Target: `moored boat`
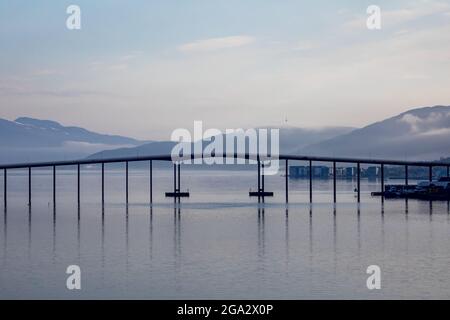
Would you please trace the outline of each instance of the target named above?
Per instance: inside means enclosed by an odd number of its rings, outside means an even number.
[[[438,180],[434,181],[424,181],[420,182],[416,185],[385,185],[385,189],[381,192],[372,192],[371,195],[374,196],[383,196],[386,198],[412,198],[426,200],[450,200],[450,177],[442,177]]]

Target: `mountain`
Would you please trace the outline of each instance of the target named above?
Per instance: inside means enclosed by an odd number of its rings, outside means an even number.
[[[115,148],[122,146],[136,146],[147,142],[116,135],[101,134],[78,127],[68,126],[64,126],[55,121],[34,119],[26,117],[21,117],[13,121],[0,119],[0,163],[6,163],[34,161],[61,160],[65,160],[85,157],[100,150]]]
[[[156,141],[148,143],[135,147],[124,147],[115,149],[105,150],[100,151],[90,155],[88,158],[94,159],[111,158],[117,157],[138,156],[144,156],[159,155],[170,154],[172,149],[176,144],[175,142],[167,141]]]
[[[354,128],[348,127],[304,128],[286,127],[280,129],[280,153],[291,153],[301,147],[333,137],[338,135],[347,133],[355,129]],[[172,149],[176,144],[175,142],[167,141],[162,141],[158,142],[153,142],[135,147],[125,148],[120,148],[112,150],[106,150],[93,154],[88,158],[104,158],[115,157],[136,156],[153,155],[170,154]],[[205,146],[211,142],[205,140],[202,145]]]
[[[334,127],[312,128],[285,127],[280,129],[280,153],[293,154],[299,149],[307,146],[313,144],[341,135],[349,133],[356,129],[352,127]]]
[[[330,139],[297,149],[298,154],[313,155],[366,157],[410,160],[431,160],[450,155],[450,106],[432,106],[413,109],[387,119]]]

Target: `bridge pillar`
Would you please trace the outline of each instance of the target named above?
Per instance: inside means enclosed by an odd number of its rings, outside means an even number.
[[[336,161],[333,161],[333,200],[335,204],[337,202],[336,195],[336,174],[337,176],[336,167]]]
[[[56,204],[56,167],[57,166],[53,165],[53,205],[55,208]]]
[[[126,163],[126,204],[128,204],[128,197],[129,199],[128,194],[128,173],[129,165],[127,160]]]
[[[165,195],[167,197],[173,197],[175,202],[178,200],[179,203],[181,197],[189,197],[189,192],[181,192],[181,165],[179,164],[174,163],[173,166],[174,171],[173,172],[173,192],[166,192]]]
[[[102,191],[101,191],[102,193],[102,206],[104,206],[105,199],[104,194],[104,163],[102,163],[101,166],[101,181],[102,187],[101,185]]]
[[[431,182],[432,181],[433,171],[433,166],[430,165],[429,168],[429,181]]]
[[[359,204],[360,200],[360,174],[361,170],[360,168],[360,164],[358,161],[357,166],[357,201]]]
[[[152,172],[152,160],[150,160],[149,165],[149,172],[150,170],[149,179],[149,186],[150,200],[150,204],[154,203],[153,202],[152,195],[153,192],[152,187],[152,179],[153,181]]]
[[[181,173],[180,175],[181,169],[179,162],[177,165],[178,174],[177,177],[178,178],[177,185],[177,191],[179,195],[181,192]],[[180,197],[177,197],[178,202],[180,202]]]
[[[7,206],[7,170],[5,167],[4,172],[4,207],[6,210]]]
[[[258,162],[257,160],[258,168],[257,172],[258,174],[258,190],[256,191],[250,191],[249,194],[250,197],[257,196],[258,198],[258,202],[263,201],[264,203],[264,197],[271,197],[273,196],[273,192],[267,192],[265,191],[264,180],[264,164],[262,164],[262,172],[261,169],[261,164],[258,156]]]
[[[80,208],[80,164],[77,164],[77,200],[78,208]]]
[[[312,203],[312,162],[313,161],[309,160],[309,195],[310,203]]]
[[[261,200],[260,194],[261,190],[261,165],[259,160],[259,156],[258,158],[258,204]]]
[[[264,193],[265,187],[265,181],[263,180],[265,180],[264,176],[265,178],[264,173],[265,175],[264,170],[264,164],[263,162],[262,167],[261,183],[262,185],[261,192]],[[262,202],[264,202],[264,196],[262,196]]]
[[[175,194],[177,190],[176,186],[177,174],[177,168],[175,163],[173,166],[173,191]]]
[[[285,200],[287,204],[288,202],[288,159],[286,159],[285,162]]]
[[[28,205],[31,206],[31,167],[29,167],[28,170]]]
[[[77,216],[78,222],[80,219],[80,165],[78,162],[77,167],[77,210]]]
[[[181,177],[180,170],[181,172],[180,164],[177,165],[178,173],[177,189],[179,193],[181,190],[181,185],[180,180],[181,182]]]

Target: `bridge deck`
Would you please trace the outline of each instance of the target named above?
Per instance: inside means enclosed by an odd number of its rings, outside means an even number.
[[[127,162],[133,162],[154,160],[155,161],[172,161],[171,154],[167,155],[139,156],[128,157],[85,159],[58,161],[36,162],[21,163],[0,164],[0,169],[11,169],[43,167],[64,166],[108,163]],[[398,165],[433,167],[438,166],[450,166],[450,162],[424,161],[393,160],[385,159],[354,158],[344,157],[309,156],[297,155],[289,155],[283,154],[278,156],[278,160],[294,160],[305,161],[347,163]],[[270,161],[271,157],[265,157],[254,154],[238,154],[227,156],[217,154],[216,157],[232,158],[237,159],[243,159],[258,160],[258,158],[262,161],[266,159]],[[192,159],[207,158],[202,155],[191,155],[186,158],[187,160]],[[275,157],[271,159],[276,159]]]
[[[330,162],[333,166],[333,201],[336,202],[336,163],[352,163],[356,164],[357,168],[356,176],[357,180],[357,201],[360,202],[360,180],[361,164],[381,165],[381,191],[384,191],[384,165],[396,165],[405,166],[405,184],[408,185],[408,166],[420,166],[429,168],[429,180],[432,181],[433,171],[433,167],[443,166],[447,168],[447,175],[449,175],[450,163],[446,163],[434,161],[407,161],[380,159],[354,158],[289,155],[280,155],[274,158],[246,153],[244,154],[236,154],[228,156],[221,154],[212,154],[211,157],[216,157],[253,160],[258,164],[258,192],[250,192],[249,196],[258,196],[258,202],[266,196],[273,196],[273,192],[264,190],[264,173],[261,174],[261,163],[263,172],[265,160],[285,160],[285,200],[288,204],[288,161],[308,161],[309,165],[309,199],[312,204],[313,199],[312,168],[312,162]],[[77,166],[77,179],[78,205],[80,205],[80,165],[101,164],[102,178],[102,183],[101,200],[104,205],[104,177],[105,163],[117,163],[122,162],[126,163],[126,203],[128,203],[128,162],[149,161],[150,181],[150,203],[152,203],[152,165],[153,161],[172,161],[171,155],[154,155],[152,156],[119,157],[115,158],[85,159],[64,161],[20,163],[0,165],[0,170],[3,170],[4,182],[4,206],[7,207],[7,173],[9,169],[15,169],[28,168],[28,197],[29,205],[31,205],[31,182],[32,168],[43,167],[52,167],[53,171],[53,204],[55,207],[56,201],[56,167],[65,166]],[[179,200],[180,198],[189,196],[188,192],[181,192],[180,183],[180,162],[173,162],[174,169],[173,192],[167,192],[166,196],[173,197]],[[192,154],[180,159],[181,161],[207,158],[202,155],[198,155]]]

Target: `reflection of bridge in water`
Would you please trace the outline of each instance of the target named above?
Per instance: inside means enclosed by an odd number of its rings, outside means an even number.
[[[381,190],[383,191],[385,178],[384,173],[384,165],[404,166],[405,170],[405,184],[408,185],[408,167],[427,167],[429,174],[429,181],[432,181],[434,167],[444,167],[447,171],[447,176],[449,175],[450,163],[444,163],[425,161],[409,161],[378,159],[346,158],[311,156],[281,155],[277,158],[273,157],[267,157],[251,154],[235,154],[232,156],[225,156],[229,158],[248,160],[257,165],[257,191],[250,192],[248,196],[254,196],[258,197],[258,202],[264,201],[264,197],[273,196],[273,192],[265,190],[264,179],[264,163],[268,161],[279,160],[284,162],[285,170],[285,202],[289,203],[288,175],[289,161],[307,161],[309,164],[309,201],[313,202],[313,185],[312,166],[313,162],[322,162],[331,163],[333,168],[333,201],[335,204],[337,200],[336,193],[336,163],[356,164],[357,197],[357,201],[360,202],[360,193],[361,165],[376,165],[380,166],[380,170]],[[0,165],[0,170],[3,170],[4,182],[4,206],[7,207],[7,192],[8,170],[19,169],[28,169],[28,204],[31,205],[31,191],[32,168],[38,168],[49,167],[53,169],[53,204],[56,205],[56,167],[77,166],[77,201],[79,207],[81,202],[80,195],[80,182],[81,166],[86,165],[101,164],[101,194],[102,204],[104,204],[105,196],[104,188],[105,168],[105,163],[125,163],[125,200],[128,205],[128,174],[130,162],[140,162],[147,161],[149,164],[149,202],[153,204],[153,179],[152,174],[154,161],[159,161],[172,162],[172,155],[159,155],[155,156],[145,156],[127,157],[103,159],[88,159],[68,161],[43,162],[31,163],[23,163]],[[180,201],[180,197],[188,197],[190,193],[181,191],[181,163],[173,163],[173,190],[165,193],[167,197],[173,197],[175,201]],[[201,155],[191,155],[186,158],[192,160],[202,158],[207,158]],[[221,155],[216,155],[216,157],[225,157]]]

